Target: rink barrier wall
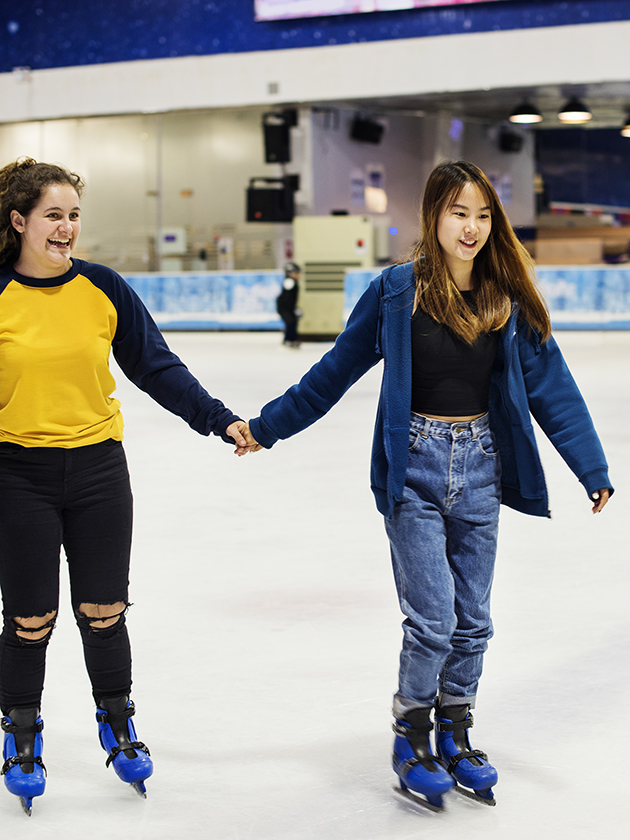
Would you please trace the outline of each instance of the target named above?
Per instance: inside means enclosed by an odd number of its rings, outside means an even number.
[[[285,275],[283,271],[262,271],[222,271],[163,273],[129,273],[124,275],[125,279],[138,294],[147,307],[161,330],[282,330],[283,324],[276,311],[275,301],[280,292]]]
[[[125,275],[125,279],[139,295],[162,330],[282,330],[283,324],[276,311],[275,301],[281,289],[284,273],[280,271],[210,271],[206,272],[130,273]],[[553,328],[557,330],[630,330],[630,266],[537,266],[537,275],[550,310]],[[379,268],[347,271],[344,286],[344,321],[373,278],[380,272]]]
[[[550,311],[553,330],[630,330],[630,266],[541,266],[536,266],[536,273]],[[358,299],[379,270],[374,269],[349,272],[346,276],[344,300],[344,320],[348,317]]]

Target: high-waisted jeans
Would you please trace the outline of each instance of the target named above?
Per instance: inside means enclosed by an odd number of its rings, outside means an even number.
[[[394,704],[395,714],[401,714],[414,707],[433,705],[439,692],[443,705],[466,702],[473,706],[482,669],[483,656],[492,633],[490,598],[496,552],[500,498],[500,459],[487,415],[471,422],[451,423],[427,419],[412,413],[406,481],[403,498],[396,506],[392,520],[386,520],[386,529],[390,542],[394,573],[401,609],[405,616],[398,689]]]
[[[43,616],[57,611],[59,603],[60,548],[64,547],[68,563],[72,605],[82,637],[85,660],[95,699],[129,693],[131,684],[131,652],[123,613],[112,627],[96,633],[79,609],[80,604],[128,604],[128,584],[132,523],[132,496],[125,454],[121,442],[108,440],[97,444],[69,449],[39,447],[26,448],[10,443],[0,443],[0,586],[2,591],[4,623],[0,641],[0,705],[5,712],[15,706],[39,706],[44,682],[46,651],[51,632],[37,643],[28,643],[16,633],[16,618]]]

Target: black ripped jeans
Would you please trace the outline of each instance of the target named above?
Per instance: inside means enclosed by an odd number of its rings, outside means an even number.
[[[128,605],[128,585],[132,524],[132,497],[125,454],[121,442],[108,440],[101,443],[70,449],[41,447],[27,448],[11,443],[0,443],[0,583],[3,605],[3,628],[0,637],[0,706],[5,714],[16,706],[40,706],[44,682],[46,651],[53,628],[40,640],[28,639],[15,619],[45,616],[58,610],[60,555],[63,546],[68,563],[72,605],[82,638],[86,665],[95,699],[129,693],[131,685],[131,655],[124,614],[110,627],[96,631],[79,611],[80,604],[112,605],[121,602]]]

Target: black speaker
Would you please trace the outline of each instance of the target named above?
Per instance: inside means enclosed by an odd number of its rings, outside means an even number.
[[[246,192],[246,222],[292,222],[294,215],[294,194],[290,184],[284,179],[251,179]],[[266,186],[256,186],[256,183],[261,183]]]
[[[290,134],[290,127],[297,124],[297,112],[289,109],[279,113],[265,113],[262,120],[264,139],[265,163],[286,163],[291,161]]]
[[[282,111],[282,116],[286,124],[290,127],[294,127],[298,125],[299,114],[297,108],[287,108]]]
[[[499,135],[499,149],[504,152],[520,152],[523,145],[523,139],[521,135],[507,129],[502,129]]]
[[[366,118],[355,116],[351,125],[350,138],[362,142],[367,142],[375,144],[380,144],[384,130],[384,126],[376,121]]]

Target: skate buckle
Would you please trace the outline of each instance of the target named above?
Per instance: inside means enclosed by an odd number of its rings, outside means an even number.
[[[127,744],[119,745],[112,748],[106,760],[106,767],[110,767],[109,766],[119,753],[129,749],[140,750],[144,752],[149,756],[150,756],[149,748],[143,743],[138,741],[134,741]]]

